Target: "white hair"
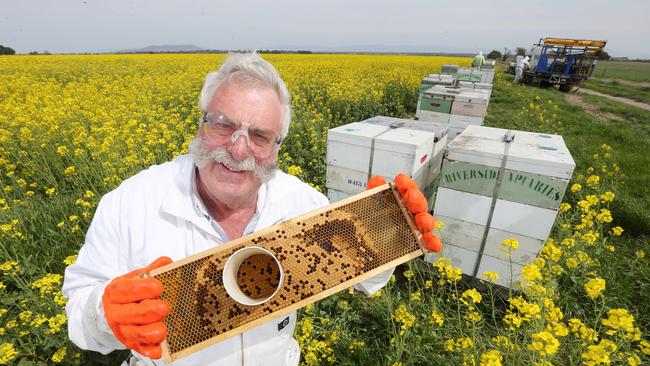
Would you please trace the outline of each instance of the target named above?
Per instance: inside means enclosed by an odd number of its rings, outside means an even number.
[[[284,82],[275,68],[268,62],[263,59],[255,52],[249,53],[237,53],[231,52],[218,70],[207,74],[205,80],[200,96],[199,103],[199,107],[203,112],[207,112],[207,108],[218,88],[225,82],[231,83],[235,82],[256,87],[268,87],[273,89],[277,94],[283,107],[283,118],[281,122],[281,129],[280,136],[283,140],[288,132],[291,121],[291,116],[290,95]]]

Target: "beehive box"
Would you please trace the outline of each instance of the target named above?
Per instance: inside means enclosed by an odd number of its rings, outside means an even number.
[[[437,138],[447,138],[439,132],[404,128],[394,128],[387,124],[357,122],[328,130],[328,136],[326,187],[328,191],[328,198],[333,201],[361,192],[366,189],[368,179],[374,175],[382,175],[391,181],[399,172],[412,176],[422,191],[426,189],[429,179],[430,161],[433,155],[432,151],[441,152],[436,150]]]
[[[478,91],[474,92],[465,91],[461,90],[456,96],[453,103],[450,114],[457,115],[480,117],[484,116],[487,109],[487,106],[489,95]]]
[[[175,361],[207,347],[363,281],[422,254],[421,237],[394,186],[383,185],[348,199],[311,212],[152,271],[148,275],[161,280],[165,290],[161,297],[170,304],[171,312],[165,320],[168,330],[168,335],[162,345],[165,362]],[[253,300],[251,304],[244,304],[239,298]],[[236,266],[232,266],[234,258],[239,258]]]
[[[462,69],[458,69],[458,71],[456,75],[457,81],[461,81],[482,82],[483,75],[480,70],[475,69],[471,68],[460,68]]]
[[[421,121],[417,121],[408,119],[380,116],[376,116],[361,122],[364,123],[388,126],[392,128],[403,128],[413,130],[430,132],[433,135],[432,150],[430,154],[429,165],[426,169],[428,170],[427,178],[425,182],[425,190],[429,189],[433,184],[434,179],[438,176],[441,167],[444,150],[447,144],[448,135],[448,125],[445,123],[440,123]]]
[[[453,76],[449,75],[439,74],[430,74],[422,80],[420,86],[420,92],[423,92],[428,89],[436,85],[443,85],[452,86],[455,84],[455,80]]]
[[[328,130],[327,155],[327,180],[326,187],[330,190],[351,194],[363,192],[366,188],[372,162],[372,154],[375,137],[388,131],[390,127],[386,126],[363,124],[356,122]],[[332,200],[332,196],[327,196]]]
[[[520,279],[518,269],[534,260],[550,233],[575,164],[561,136],[511,130],[515,139],[507,145],[502,139],[508,130],[470,125],[448,145],[448,150],[444,160],[434,207],[434,216],[446,224],[441,234],[444,245],[442,256],[451,256],[466,274],[483,279],[482,272],[487,271],[499,272],[500,276],[499,284],[506,286]],[[508,238],[519,239],[519,247],[509,259],[504,251],[499,250],[503,241]],[[510,259],[514,265],[514,279],[510,275]],[[427,255],[426,260],[431,261],[436,260],[436,255]],[[500,168],[505,157],[505,167]],[[497,185],[499,176],[502,181]]]
[[[494,69],[488,69],[484,70],[481,70],[482,74],[482,76],[480,82],[482,83],[493,84],[494,79],[495,71]]]
[[[422,100],[423,95],[425,91],[437,85],[442,85],[451,87],[455,85],[456,81],[452,75],[438,74],[431,74],[423,79],[420,85],[420,89],[418,95],[418,100],[416,108],[416,118],[418,113]]]
[[[445,64],[441,66],[441,74],[454,75],[458,72],[459,68],[459,66],[458,65],[450,64]]]
[[[481,67],[481,69],[494,69],[496,62],[495,60],[485,60],[484,64]]]
[[[489,90],[491,94],[491,92],[493,88],[493,84],[487,83],[478,82],[464,81],[459,81],[457,84],[458,87],[462,88],[478,90]]]
[[[443,123],[448,122],[448,117],[442,116],[445,114],[449,114],[451,110],[456,93],[445,90],[445,87],[439,86],[443,88],[434,87],[425,91],[420,99],[419,107],[416,112],[416,116],[419,120]]]

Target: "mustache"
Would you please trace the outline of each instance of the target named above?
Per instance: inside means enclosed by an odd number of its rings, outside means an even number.
[[[263,183],[267,182],[274,176],[278,164],[274,161],[266,165],[258,164],[252,155],[241,161],[238,161],[232,158],[231,154],[227,151],[226,147],[222,146],[212,149],[208,148],[200,137],[194,137],[189,146],[189,151],[197,167],[202,168],[212,162],[221,163],[231,170],[240,171],[252,171],[257,178]]]

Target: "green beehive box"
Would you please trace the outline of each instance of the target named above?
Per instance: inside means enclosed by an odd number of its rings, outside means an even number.
[[[457,80],[460,81],[481,82],[482,77],[482,73],[480,71],[471,69],[459,69],[457,75]]]
[[[439,77],[436,73],[425,78],[421,81],[420,90],[420,94],[427,90],[436,85],[440,85],[453,86],[455,81],[454,78],[448,77]]]
[[[441,74],[445,74],[452,75],[457,73],[459,68],[459,66],[458,65],[448,64],[443,64],[441,68]]]
[[[421,110],[434,112],[445,113],[449,114],[453,103],[454,97],[453,95],[445,93],[439,93],[425,92],[422,96],[420,106]]]

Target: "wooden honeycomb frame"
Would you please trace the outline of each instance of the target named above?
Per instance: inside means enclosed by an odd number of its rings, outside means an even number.
[[[422,238],[396,187],[386,184],[235,240],[152,271],[148,275],[159,279],[164,284],[164,292],[161,298],[170,304],[171,312],[165,321],[168,327],[168,336],[162,344],[164,361],[172,362],[272,319],[291,312],[361,282],[390,268],[423,254]],[[284,279],[275,295],[264,304],[251,306],[242,305],[231,298],[224,289],[222,275],[225,261],[239,249],[252,246],[261,247],[273,253],[283,267]],[[260,281],[269,282],[268,275]]]

